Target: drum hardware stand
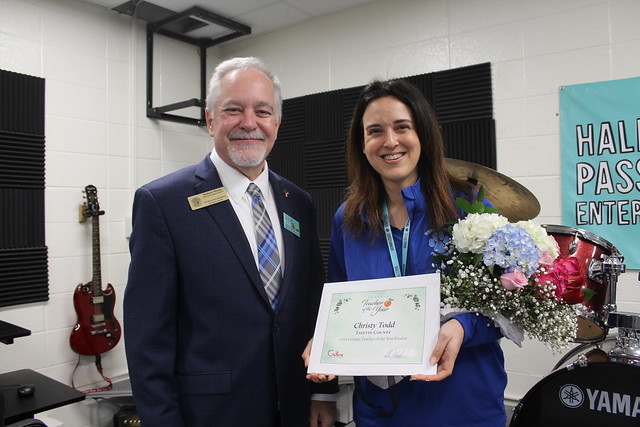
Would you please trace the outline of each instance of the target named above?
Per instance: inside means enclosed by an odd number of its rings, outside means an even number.
[[[602,255],[602,261],[598,261],[592,260],[589,266],[588,274],[591,279],[602,283],[604,279],[608,279],[609,286],[609,301],[612,301],[604,307],[604,318],[608,327],[617,327],[609,322],[609,314],[616,312],[617,308],[616,303],[618,276],[626,271],[626,266],[623,262],[624,258],[614,246],[612,249],[612,256]]]
[[[618,312],[616,304],[616,296],[618,276],[626,271],[626,267],[624,263],[624,257],[614,250],[614,254],[608,257],[603,255],[603,261],[599,267],[594,264],[594,271],[599,271],[601,266],[601,274],[607,276],[610,286],[610,300],[612,303],[606,305],[604,312],[607,327],[612,328],[618,328],[618,335],[616,338],[616,346],[609,351],[609,359],[613,362],[623,363],[635,365],[640,365],[640,316],[634,313]],[[591,264],[589,269],[591,275]]]
[[[617,311],[616,303],[616,289],[618,276],[626,270],[626,266],[623,263],[624,257],[619,252],[615,246],[611,245],[611,255],[601,254],[600,259],[592,258],[586,267],[587,268],[586,275],[588,280],[601,286],[607,291],[605,297],[610,303],[606,304],[598,310],[592,310],[586,306],[579,307],[580,316],[592,322],[584,324],[585,330],[581,331],[583,336],[578,336],[575,341],[578,342],[598,342],[605,339],[610,327],[616,327],[611,325],[607,322],[608,314]],[[570,254],[575,253],[577,249],[578,237],[579,233],[575,232],[573,241],[569,242],[567,246]],[[596,326],[595,331],[599,330],[603,333],[594,336],[587,333],[591,330],[591,326]]]
[[[640,352],[638,326],[640,325],[640,321],[638,321],[635,329],[623,327],[619,327],[618,334],[616,341],[616,347],[609,352],[609,359],[613,362],[623,363],[640,366]]]

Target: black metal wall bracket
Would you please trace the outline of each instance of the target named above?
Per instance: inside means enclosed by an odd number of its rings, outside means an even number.
[[[147,117],[152,118],[202,126],[206,126],[205,113],[206,83],[207,79],[206,65],[208,48],[241,36],[251,34],[251,28],[247,26],[199,7],[195,6],[182,12],[173,14],[157,21],[147,23],[147,99],[146,103]],[[154,37],[155,33],[196,46],[198,50],[200,69],[200,98],[193,98],[183,101],[162,106],[153,107],[153,65]],[[217,25],[228,29],[232,32],[216,38],[195,38],[185,34],[209,24]],[[199,107],[201,116],[197,119],[169,113],[169,112],[189,107]]]

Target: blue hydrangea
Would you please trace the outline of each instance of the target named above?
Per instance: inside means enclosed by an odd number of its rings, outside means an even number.
[[[425,233],[429,238],[429,246],[431,247],[434,254],[442,254],[446,253],[447,245],[451,238],[448,234],[442,232],[434,233],[433,230],[429,230]]]
[[[494,234],[489,238],[482,252],[483,256],[483,261],[486,266],[499,266],[508,271],[515,269],[519,269],[528,277],[535,273],[539,262],[540,253],[536,246],[535,242],[529,233],[522,228],[508,224],[498,228]]]

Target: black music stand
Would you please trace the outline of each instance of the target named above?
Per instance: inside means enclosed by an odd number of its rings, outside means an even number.
[[[31,331],[16,325],[6,322],[0,320],[0,342],[8,345],[13,343],[15,338],[30,335]],[[4,393],[0,394],[0,427],[4,425],[5,412],[5,408]]]
[[[22,327],[5,322],[0,320],[0,342],[7,344],[12,344],[15,338],[30,335],[31,331]]]
[[[5,410],[4,423],[8,424],[29,418],[33,418],[35,414],[72,403],[84,400],[85,394],[75,389],[30,369],[23,369],[16,371],[0,374],[0,387],[4,396]],[[31,384],[35,386],[34,395],[27,397],[18,397],[17,392],[18,385]]]
[[[30,369],[23,369],[16,371],[0,374],[0,426],[31,418],[37,413],[86,399],[85,394],[75,389]],[[31,335],[30,330],[0,320],[0,342],[7,344],[13,344],[15,338]],[[23,384],[33,384],[35,388],[34,395],[27,397],[18,397],[17,390]]]

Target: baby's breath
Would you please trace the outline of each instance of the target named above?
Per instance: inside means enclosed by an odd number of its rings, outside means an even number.
[[[438,257],[440,263],[437,267],[441,274],[441,308],[477,312],[492,312],[500,314],[522,330],[527,337],[541,341],[551,350],[559,350],[568,346],[575,337],[577,326],[577,311],[575,306],[558,299],[555,292],[556,284],[546,281],[541,283],[537,278],[538,274],[545,271],[546,267],[537,263],[543,254],[556,258],[558,253],[548,249],[554,246],[544,229],[529,222],[505,225],[506,221],[496,214],[481,213],[471,215],[469,221],[461,220],[452,228],[453,238],[445,243],[445,253]],[[520,269],[527,283],[516,289],[507,289],[500,281],[502,274]],[[483,224],[482,232],[473,231],[478,224]],[[460,243],[461,250],[455,243]]]

